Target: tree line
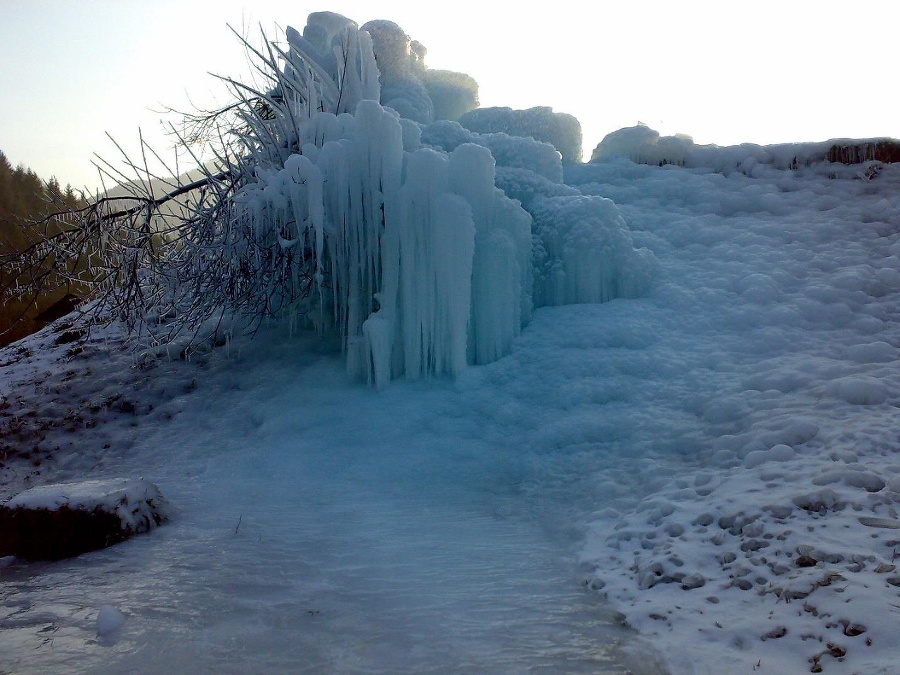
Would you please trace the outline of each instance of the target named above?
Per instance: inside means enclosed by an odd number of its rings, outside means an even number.
[[[85,198],[69,184],[63,188],[55,176],[43,181],[33,170],[21,165],[14,167],[0,149],[0,258],[17,254],[39,241],[45,234],[46,228],[38,224],[52,215],[85,207]],[[49,275],[36,287],[32,297],[18,298],[9,293],[10,270],[0,266],[0,347],[36,331],[65,309],[70,308],[79,289]]]

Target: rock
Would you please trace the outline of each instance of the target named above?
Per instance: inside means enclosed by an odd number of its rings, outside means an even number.
[[[900,520],[886,518],[866,516],[860,516],[858,519],[861,524],[868,527],[888,529],[900,529]]]
[[[690,590],[700,588],[706,584],[706,580],[704,576],[698,573],[685,576],[681,583],[681,588],[685,590]]]
[[[100,480],[40,486],[22,492],[0,508],[0,556],[14,555],[28,560],[56,560],[107,547],[137,534],[149,531],[168,520],[169,507],[156,486],[142,479]]]
[[[810,512],[816,512],[822,515],[831,510],[837,511],[842,509],[845,505],[834,490],[826,488],[821,490],[795,496],[792,500],[795,505],[800,508]]]
[[[887,163],[892,163],[900,161],[900,141],[887,138],[855,141],[836,142],[829,148],[827,158],[828,162],[837,162],[845,164],[856,164],[875,160]]]

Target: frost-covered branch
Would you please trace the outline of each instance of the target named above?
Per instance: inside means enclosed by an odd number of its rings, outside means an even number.
[[[235,215],[236,194],[267,170],[282,167],[291,154],[301,152],[298,127],[320,111],[342,112],[372,90],[359,86],[360,81],[372,82],[373,55],[367,37],[348,25],[334,48],[343,58],[328,71],[321,56],[292,43],[287,50],[266,40],[259,50],[238,34],[264,84],[259,86],[220,76],[233,101],[217,110],[186,114],[182,131],[174,131],[181,152],[188,152],[198,168],[188,176],[157,176],[149,169],[148,156],[163,161],[141,138],[141,158],[135,161],[119,148],[124,169],[100,158],[98,166],[102,183],[117,185],[82,208],[54,213],[30,226],[40,235],[24,250],[3,258],[5,292],[33,299],[47,287],[71,282],[89,290],[91,318],[98,321],[120,320],[150,343],[167,343],[186,335],[194,335],[210,318],[240,317],[245,326],[255,328],[266,318],[290,306],[295,311],[306,311],[298,302],[309,296],[317,264],[315,254],[294,237],[290,218],[251,223]],[[368,46],[369,58],[359,56]]]

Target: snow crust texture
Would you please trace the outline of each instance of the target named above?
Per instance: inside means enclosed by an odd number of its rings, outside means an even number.
[[[660,323],[654,339],[678,342],[680,357],[692,361],[691,389],[671,392],[704,431],[664,459],[655,452],[633,467],[651,488],[643,499],[626,507],[618,498],[592,522],[581,558],[595,570],[586,581],[623,610],[630,625],[653,637],[668,656],[673,672],[720,672],[724,662],[731,672],[892,672],[896,658],[893,615],[900,594],[897,436],[894,423],[898,401],[898,331],[900,178],[894,165],[843,166],[821,162],[805,169],[759,164],[752,172],[643,167],[611,158],[572,171],[570,181],[616,201],[640,241],[662,258],[665,281],[655,296],[696,325]],[[734,150],[723,148],[718,166],[725,167]]]

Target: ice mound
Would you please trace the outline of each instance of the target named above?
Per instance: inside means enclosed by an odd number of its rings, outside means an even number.
[[[479,108],[467,113],[460,118],[460,123],[469,130],[484,134],[501,132],[511,136],[528,137],[553,145],[566,162],[580,162],[582,158],[582,134],[580,122],[572,115],[554,112],[550,107],[541,106],[522,110],[515,110],[508,107],[499,107]]]

